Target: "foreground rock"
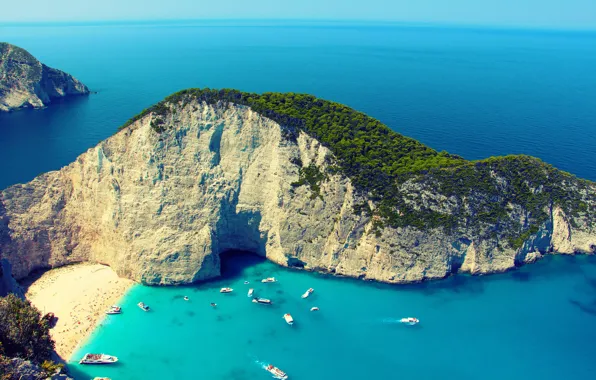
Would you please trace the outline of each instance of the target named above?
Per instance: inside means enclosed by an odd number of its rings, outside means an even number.
[[[0,111],[9,111],[24,108],[41,108],[47,106],[54,99],[76,95],[85,95],[89,93],[88,88],[72,76],[59,70],[51,68],[40,62],[24,49],[7,43],[0,42]]]
[[[41,175],[28,184],[12,186],[0,193],[0,254],[12,263],[14,277],[23,278],[36,268],[54,267],[76,262],[90,261],[110,265],[119,275],[149,284],[183,284],[212,278],[220,275],[220,253],[233,249],[252,251],[282,265],[393,283],[404,283],[440,278],[459,272],[478,274],[504,271],[537,259],[547,253],[594,253],[596,249],[596,232],[594,226],[595,184],[570,178],[557,185],[581,200],[581,212],[568,214],[555,203],[542,210],[547,217],[533,230],[521,235],[514,226],[523,226],[529,214],[524,206],[513,201],[499,208],[499,224],[476,223],[477,214],[471,213],[454,228],[390,227],[369,213],[355,212],[354,205],[367,204],[374,211],[376,203],[357,192],[351,180],[331,167],[335,160],[334,153],[302,130],[295,138],[288,138],[279,124],[244,106],[221,103],[213,105],[188,98],[183,102],[165,105],[160,115],[149,112],[132,124],[80,156],[76,161],[61,170]],[[447,217],[471,209],[487,195],[479,190],[460,198],[438,192],[439,186],[423,175],[410,179],[399,186],[413,210],[428,207]],[[300,170],[312,165],[325,174],[317,194],[309,187],[300,185]],[[488,165],[488,174],[506,193],[513,187]],[[539,191],[549,183],[543,183],[531,191]]]
[[[3,376],[2,379],[13,380],[73,380],[60,369],[57,369],[55,373],[50,374],[38,365],[30,361],[19,358],[5,358],[0,355],[0,372]]]

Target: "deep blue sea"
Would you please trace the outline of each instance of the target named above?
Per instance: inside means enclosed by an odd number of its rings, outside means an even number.
[[[0,39],[25,48],[45,63],[73,74],[98,94],[61,102],[46,109],[0,115],[0,188],[30,180],[37,174],[66,165],[82,152],[115,132],[128,118],[171,93],[187,87],[236,88],[253,92],[274,91],[305,92],[346,104],[376,117],[398,132],[469,159],[515,153],[531,154],[578,176],[596,180],[596,32],[511,30],[382,24],[234,22],[198,22],[76,25],[0,25]],[[97,351],[118,355],[122,361],[113,367],[87,368],[73,366],[81,380],[104,374],[115,379],[270,379],[259,363],[272,362],[295,379],[594,379],[596,371],[596,257],[551,257],[515,272],[481,278],[461,276],[430,284],[402,287],[371,284],[287,270],[245,254],[228,257],[226,275],[220,281],[183,288],[134,287],[122,302],[124,314],[108,318],[80,352]],[[250,280],[259,294],[276,302],[270,307],[250,303],[243,280]],[[395,322],[403,316],[417,316],[421,325],[411,328]],[[284,312],[292,312],[297,324],[290,328],[281,318]],[[277,284],[253,283],[269,274],[280,278]],[[134,305],[142,299],[154,309],[146,314]],[[312,297],[304,301],[299,297],[309,286],[316,289]],[[230,296],[217,293],[222,285],[236,289]],[[322,308],[318,314],[307,311],[313,304]],[[211,309],[208,302],[218,302],[218,309]]]

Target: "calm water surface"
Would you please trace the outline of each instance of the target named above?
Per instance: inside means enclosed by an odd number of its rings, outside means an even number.
[[[267,379],[271,376],[262,369],[262,364],[272,362],[289,374],[291,379],[468,379],[593,379],[596,363],[593,359],[596,336],[596,257],[552,257],[516,272],[482,278],[459,276],[444,281],[415,286],[399,287],[344,280],[285,269],[246,254],[228,257],[228,268],[222,280],[190,287],[172,288],[134,287],[123,302],[124,314],[107,318],[91,340],[74,356],[78,358],[86,352],[107,352],[118,356],[122,361],[114,366],[94,367],[74,365],[75,374],[81,377],[108,376],[114,379]],[[247,296],[247,290],[252,287],[256,295],[272,299],[272,306],[253,304]],[[406,326],[398,323],[399,318],[416,315],[422,322],[417,326]],[[290,328],[281,317],[288,312],[293,315],[296,324]],[[280,282],[273,284],[261,284],[260,279],[274,275]],[[146,314],[135,305],[141,300],[153,309]],[[299,296],[311,286],[316,290],[307,300]],[[220,294],[219,289],[225,286],[234,288],[233,294]],[[309,312],[311,306],[319,306],[320,312]],[[217,302],[217,309],[210,308],[210,302]]]
[[[593,157],[596,135],[596,33],[496,30],[301,23],[291,26],[235,24],[209,23],[72,26],[0,26],[0,39],[26,48],[45,63],[73,74],[98,94],[62,102],[44,110],[0,115],[0,188],[30,180],[41,172],[58,169],[107,136],[133,115],[171,93],[187,87],[231,87],[249,91],[302,91],[347,104],[380,119],[393,129],[436,148],[474,159],[497,154],[522,153],[535,155],[570,173],[596,180],[596,162]],[[134,287],[123,301],[124,314],[108,318],[79,353],[99,351],[118,355],[122,362],[112,367],[84,368],[74,364],[75,374],[82,379],[103,375],[118,379],[200,378],[205,379],[270,379],[260,363],[273,362],[295,379],[438,379],[594,379],[596,349],[596,257],[552,257],[516,272],[483,278],[459,277],[422,286],[396,287],[369,284],[286,270],[248,255],[232,255],[224,278],[219,281],[183,288]],[[259,295],[275,300],[272,307],[252,304],[246,296],[248,279]],[[422,324],[412,328],[395,322],[403,316],[418,316]],[[281,319],[284,312],[292,312],[297,322],[291,329]],[[270,274],[280,278],[278,284],[262,284],[255,281]],[[316,289],[312,297],[304,301],[299,297],[309,286]],[[141,300],[153,307],[147,314],[135,306]],[[220,286],[233,286],[234,294],[220,295]],[[313,304],[322,308],[318,314],[307,311]],[[218,302],[218,309],[210,309],[209,302]]]

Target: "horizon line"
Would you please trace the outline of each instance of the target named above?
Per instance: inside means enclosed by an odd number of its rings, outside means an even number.
[[[381,19],[361,19],[303,18],[182,18],[178,19],[170,18],[162,19],[136,19],[78,20],[62,20],[0,21],[0,27],[5,26],[90,26],[113,25],[138,25],[156,23],[164,24],[168,23],[201,22],[250,22],[261,22],[282,24],[274,26],[298,26],[289,24],[282,25],[287,22],[310,23],[331,23],[356,26],[356,24],[371,26],[378,24],[378,26],[427,27],[441,27],[481,29],[556,31],[583,32],[596,32],[596,26],[591,27],[583,26],[575,27],[565,26],[506,24],[483,24],[431,21],[412,21]],[[267,26],[265,25],[226,25],[230,26]]]

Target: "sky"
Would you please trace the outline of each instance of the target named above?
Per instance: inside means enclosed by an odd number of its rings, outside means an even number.
[[[0,22],[28,22],[134,20],[193,19],[315,19],[338,20],[376,20],[421,23],[459,24],[516,27],[534,27],[562,29],[596,29],[596,0],[50,0],[26,0],[26,7],[19,1],[3,0],[0,9]]]

